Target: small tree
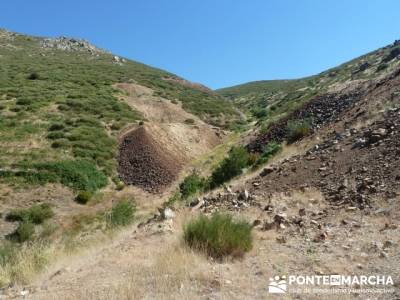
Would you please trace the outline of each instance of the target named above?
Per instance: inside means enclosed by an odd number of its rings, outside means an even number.
[[[192,174],[186,177],[183,182],[179,185],[181,195],[183,199],[186,199],[191,196],[194,195],[199,192],[203,191],[206,185],[206,183],[205,179],[201,177],[197,174],[196,173],[192,173]]]
[[[233,147],[230,151],[228,157],[226,157],[212,174],[210,180],[210,187],[213,188],[219,186],[225,182],[229,180],[242,173],[242,169],[248,166],[249,162],[249,154],[244,147]]]

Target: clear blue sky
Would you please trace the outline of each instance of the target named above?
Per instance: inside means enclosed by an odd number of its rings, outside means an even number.
[[[203,83],[213,88],[218,88],[256,80],[300,77],[317,73],[392,42],[400,37],[400,1],[396,0],[212,0],[95,0],[68,0],[63,1],[49,0],[12,0],[0,2],[0,27],[19,32],[43,36],[53,36],[64,35],[84,38],[115,53],[174,73],[193,81]]]

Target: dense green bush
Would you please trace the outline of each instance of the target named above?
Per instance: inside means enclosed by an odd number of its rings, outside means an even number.
[[[65,125],[61,123],[55,123],[51,124],[48,130],[51,131],[57,131],[65,129]]]
[[[251,111],[251,113],[258,119],[264,119],[268,116],[268,112],[266,108],[256,108]]]
[[[136,208],[135,207],[130,200],[122,200],[116,203],[113,207],[112,207],[110,215],[109,220],[111,226],[125,226],[130,224],[133,220]]]
[[[75,201],[80,204],[86,204],[90,201],[92,197],[92,193],[91,193],[87,191],[80,191],[76,197],[75,196]]]
[[[206,182],[205,178],[202,177],[195,173],[193,173],[185,178],[179,187],[181,195],[183,199],[187,199],[189,197],[198,193],[202,192],[206,186]]]
[[[60,161],[43,163],[31,165],[32,164],[21,164],[20,167],[23,170],[17,171],[0,170],[0,177],[22,177],[27,183],[34,184],[44,184],[50,182],[58,182],[75,190],[80,191],[86,191],[93,192],[107,185],[108,180],[104,173],[98,170],[97,169],[94,163],[88,160],[68,160],[64,161]]]
[[[228,157],[226,157],[214,171],[210,178],[210,187],[213,188],[219,186],[225,182],[229,180],[242,173],[242,169],[248,166],[249,162],[249,154],[244,147],[233,147],[230,151]]]
[[[269,142],[271,143],[268,143],[263,152],[253,165],[253,168],[255,168],[260,165],[267,163],[270,158],[272,157],[282,149],[281,145],[274,142]]]
[[[298,121],[289,121],[287,125],[287,139],[289,143],[292,143],[301,139],[306,136],[310,134],[311,130],[311,122],[308,120],[302,120]]]
[[[52,180],[58,181],[63,184],[76,190],[80,190],[93,192],[100,188],[104,187],[107,183],[107,177],[102,172],[98,171],[92,162],[85,160],[67,160],[69,161],[52,162],[48,163],[36,164],[35,167],[41,173],[45,180],[53,181]]]
[[[54,216],[54,214],[50,205],[46,203],[42,203],[44,204],[40,204],[34,205],[27,209],[17,209],[13,210],[6,216],[6,220],[11,221],[16,221],[27,222],[35,224],[41,224],[46,220]]]
[[[29,105],[33,102],[32,101],[31,99],[21,98],[23,99],[18,99],[16,102],[17,105],[25,105],[23,106]]]
[[[40,77],[38,73],[37,72],[33,72],[29,74],[27,78],[27,79],[31,80],[35,80],[40,79]]]
[[[221,258],[225,256],[241,257],[252,248],[252,233],[251,235],[252,226],[248,223],[244,221],[234,221],[231,215],[216,213],[209,217],[201,215],[184,226],[184,241],[191,247],[197,250],[203,251],[208,255],[215,258]]]
[[[35,228],[33,223],[29,222],[21,222],[15,231],[7,237],[11,240],[20,243],[22,243],[33,239],[35,234]]]

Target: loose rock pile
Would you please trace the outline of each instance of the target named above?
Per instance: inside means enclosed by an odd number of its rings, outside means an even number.
[[[352,92],[354,93],[340,94],[327,94],[317,97],[306,105],[290,114],[289,116],[272,125],[266,133],[258,136],[255,140],[249,143],[247,147],[251,152],[262,152],[265,145],[272,141],[281,143],[287,136],[287,126],[289,121],[302,120],[309,120],[312,130],[318,129],[324,125],[338,120],[340,114],[360,100],[361,96],[360,92]]]
[[[210,213],[221,210],[228,211],[238,211],[253,205],[258,205],[256,200],[245,188],[245,190],[233,192],[230,187],[226,187],[224,192],[219,192],[215,194],[210,194],[202,198],[198,198],[192,201],[189,205],[194,209],[198,209],[205,213]]]
[[[335,132],[323,143],[319,144],[302,156],[295,156],[278,165],[266,167],[260,174],[261,187],[253,187],[254,190],[260,189],[272,192],[276,191],[281,192],[287,189],[303,189],[309,187],[316,187],[321,190],[327,200],[333,205],[338,206],[357,207],[362,209],[370,207],[372,199],[378,196],[382,198],[391,198],[396,197],[400,190],[400,162],[398,158],[400,154],[400,109],[393,109],[387,112],[383,120],[375,122],[369,127],[361,130],[349,129],[342,133]]]
[[[132,184],[140,187],[149,192],[158,192],[175,180],[181,168],[181,163],[174,156],[164,149],[147,133],[145,128],[141,125],[137,130],[133,131],[124,137],[119,147],[118,169],[121,179],[127,184]]]

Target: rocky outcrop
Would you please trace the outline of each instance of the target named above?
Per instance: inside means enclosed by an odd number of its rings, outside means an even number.
[[[92,55],[95,55],[107,53],[106,51],[98,48],[91,44],[87,41],[82,39],[78,39],[61,36],[62,37],[43,39],[41,43],[42,48],[49,49],[54,49],[66,51],[78,51],[87,52]]]

